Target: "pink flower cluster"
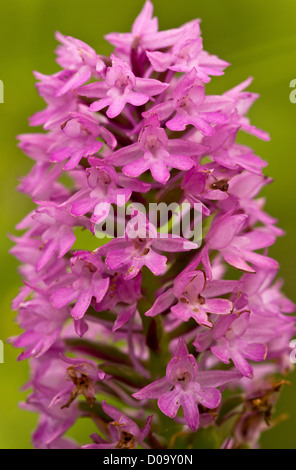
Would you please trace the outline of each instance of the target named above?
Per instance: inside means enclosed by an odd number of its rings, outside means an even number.
[[[294,304],[281,293],[281,282],[275,280],[279,264],[268,255],[268,249],[283,233],[264,209],[265,200],[257,194],[272,181],[261,173],[266,163],[249,148],[236,142],[238,132],[243,131],[267,141],[268,134],[250,124],[246,114],[258,95],[245,90],[251,84],[251,78],[220,96],[206,94],[206,88],[212,77],[222,75],[229,64],[204,50],[198,19],[170,31],[159,31],[151,0],[147,0],[130,33],[111,33],[105,38],[116,48],[110,58],[99,55],[85,43],[58,33],[57,61],[63,70],[49,76],[36,73],[38,91],[46,103],[46,108],[29,119],[32,126],[43,126],[44,132],[20,135],[20,148],[35,162],[32,170],[20,183],[19,190],[31,197],[37,207],[16,227],[24,234],[13,238],[15,245],[11,251],[21,263],[20,271],[24,284],[12,307],[19,311],[18,322],[24,332],[12,341],[15,347],[24,349],[19,359],[31,359],[30,393],[24,407],[40,414],[38,427],[32,438],[36,448],[76,448],[81,446],[63,435],[80,417],[93,419],[99,429],[86,448],[164,448],[175,445],[198,445],[199,429],[214,429],[222,447],[254,446],[270,420],[274,398],[282,383],[273,379],[273,374],[289,371],[289,343],[295,332],[295,318],[285,315],[294,312]],[[95,236],[95,225],[106,220],[111,209],[116,207],[119,195],[123,204],[140,202],[147,206],[151,202],[199,203],[202,207],[203,237],[201,246],[180,236],[163,238],[144,216],[136,218],[140,236],[132,238],[133,216],[128,217],[124,238],[115,238],[103,245]]]

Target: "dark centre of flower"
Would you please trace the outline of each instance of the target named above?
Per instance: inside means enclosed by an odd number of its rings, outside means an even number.
[[[189,373],[187,372],[189,371],[183,371],[178,377],[178,379],[177,377],[178,382],[183,382],[187,383],[190,379],[191,377]]]
[[[148,135],[146,139],[146,148],[152,153],[154,152],[162,146],[161,142],[159,140],[156,136],[152,134],[153,135]]]
[[[135,443],[134,436],[131,434],[125,431],[121,431],[121,435],[120,439],[116,445],[115,448],[122,449],[134,449],[135,447]]]
[[[87,262],[84,264],[84,268],[89,270],[89,272],[93,273],[97,271],[96,265],[95,267],[92,263],[88,262]]]
[[[185,364],[181,364],[175,369],[174,373],[173,380],[174,383],[178,383],[182,386],[184,386],[189,382],[192,380],[192,375],[188,369]]]
[[[110,184],[112,180],[110,176],[106,172],[102,171],[101,173],[100,171],[98,178],[98,182],[102,184],[103,185],[108,185]]]
[[[200,295],[198,297],[198,302],[200,305],[204,305],[205,303],[205,298]]]
[[[229,187],[228,180],[224,179],[220,180],[213,183],[212,182],[211,188],[215,190],[219,190],[224,192],[228,191]]]
[[[147,239],[145,238],[141,238],[137,237],[133,242],[133,244],[136,250],[138,250],[142,249],[144,251],[148,248],[146,247],[147,241]],[[144,254],[147,254],[149,252],[149,248],[148,251]]]
[[[130,84],[131,80],[129,75],[126,75],[122,73],[116,81],[116,87],[123,90],[124,89]]]
[[[92,382],[90,378],[85,374],[81,373],[81,372],[76,370],[74,366],[72,366],[67,369],[67,373],[69,377],[72,381],[75,386],[71,393],[67,403],[62,406],[60,409],[69,408],[72,402],[80,395],[84,395],[87,401],[92,408],[95,402],[95,397],[90,395],[89,390],[92,386]]]
[[[187,62],[190,58],[190,48],[187,44],[187,46],[184,46],[181,50],[178,55],[180,59],[187,60]]]

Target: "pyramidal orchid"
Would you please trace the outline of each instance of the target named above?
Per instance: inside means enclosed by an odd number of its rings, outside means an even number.
[[[277,221],[264,211],[265,200],[258,193],[272,181],[262,172],[267,164],[248,147],[238,142],[237,134],[245,132],[267,141],[268,134],[252,125],[246,114],[259,95],[246,90],[252,82],[251,78],[220,96],[208,93],[208,82],[221,75],[230,64],[204,51],[199,19],[172,30],[160,31],[151,0],[146,0],[129,33],[111,33],[105,37],[115,48],[110,57],[103,56],[81,41],[58,33],[57,62],[62,69],[52,75],[36,74],[38,92],[47,105],[30,119],[31,126],[43,126],[43,131],[19,136],[20,147],[35,163],[30,173],[20,181],[19,190],[31,197],[35,205],[34,210],[19,223],[11,252],[19,260],[23,286],[13,302],[23,334],[10,339],[14,346],[23,349],[18,360],[29,360],[31,368],[30,393],[22,407],[39,414],[38,426],[33,435],[33,443],[36,448],[136,449],[201,448],[206,440],[214,447],[229,448],[257,447],[261,434],[273,423],[272,412],[283,380],[274,377],[290,371],[290,341],[295,333],[294,304],[281,292],[282,282],[276,279],[279,266],[267,251],[283,233],[276,225]],[[82,418],[90,424],[89,441],[77,442],[71,439],[71,427]],[[166,219],[160,211],[167,207]]]

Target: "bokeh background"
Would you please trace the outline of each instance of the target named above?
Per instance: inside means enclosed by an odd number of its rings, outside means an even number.
[[[251,76],[255,78],[250,90],[261,93],[261,98],[254,106],[250,114],[253,123],[270,132],[272,139],[270,143],[259,142],[256,138],[245,136],[243,142],[253,147],[257,153],[270,163],[265,173],[274,178],[274,183],[263,191],[268,200],[267,208],[270,213],[279,219],[279,224],[288,233],[271,249],[271,255],[279,260],[281,266],[280,275],[285,278],[285,293],[296,302],[295,245],[296,233],[295,210],[296,164],[296,105],[289,102],[290,81],[296,78],[296,0],[283,0],[279,2],[267,0],[197,0],[155,0],[155,13],[159,17],[161,29],[176,27],[196,17],[201,18],[205,49],[232,63],[232,67],[228,68],[224,77],[214,79],[210,91],[221,93]],[[0,339],[4,340],[19,331],[14,322],[15,313],[10,311],[10,303],[20,287],[20,279],[17,273],[17,263],[8,253],[11,243],[7,237],[8,232],[13,232],[15,224],[31,209],[31,202],[15,190],[19,178],[28,172],[31,163],[16,146],[15,135],[29,131],[27,117],[44,106],[34,86],[33,69],[50,75],[59,69],[54,60],[54,51],[56,44],[53,33],[57,30],[83,40],[103,54],[111,52],[111,48],[103,39],[104,34],[113,31],[128,31],[134,18],[142,6],[143,0],[114,0],[110,1],[100,0],[1,0],[0,15],[0,78],[4,83],[4,104],[0,104],[0,124],[1,192],[0,226],[1,232],[0,255],[1,259],[0,288]],[[5,363],[0,365],[0,448],[31,448],[30,437],[38,417],[19,408],[17,403],[27,396],[19,390],[28,378],[28,368],[26,363],[17,362],[17,353],[6,343],[5,348]],[[263,435],[261,442],[262,448],[296,448],[296,373],[290,376],[291,386],[284,389],[275,414],[289,413],[289,418]],[[73,434],[79,439],[79,431],[74,429]]]

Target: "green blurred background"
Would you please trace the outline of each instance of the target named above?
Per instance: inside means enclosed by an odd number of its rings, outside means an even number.
[[[289,102],[290,81],[296,78],[296,0],[283,0],[279,2],[267,0],[181,0],[155,0],[155,13],[159,17],[161,29],[176,27],[196,17],[201,18],[205,49],[234,64],[226,72],[226,76],[215,79],[210,92],[223,92],[252,75],[255,79],[250,90],[261,93],[261,98],[254,106],[250,115],[254,124],[270,132],[273,140],[268,144],[251,137],[243,137],[243,142],[252,146],[256,152],[270,163],[265,172],[276,181],[263,192],[268,198],[267,209],[287,232],[286,237],[280,239],[270,253],[279,260],[281,265],[280,275],[285,278],[285,293],[295,301],[295,250],[294,243],[296,235],[295,211],[296,161],[295,149],[296,105]],[[143,5],[142,0],[113,0],[108,2],[104,0],[1,0],[0,53],[0,78],[4,83],[5,96],[4,104],[0,104],[1,196],[0,224],[1,228],[0,339],[4,339],[19,332],[13,321],[15,314],[10,312],[10,303],[20,287],[20,279],[16,271],[17,263],[8,253],[11,244],[7,237],[15,225],[32,207],[30,201],[15,190],[19,177],[27,173],[32,162],[17,149],[15,135],[28,131],[27,117],[44,106],[34,87],[33,69],[50,75],[59,69],[54,60],[55,30],[76,37],[88,43],[100,53],[110,53],[111,48],[103,39],[103,35],[111,31],[128,31],[134,18]],[[25,394],[19,390],[28,378],[28,364],[16,362],[18,353],[9,345],[5,345],[5,363],[0,365],[0,448],[31,448],[30,435],[36,423],[36,416],[18,408],[18,402],[24,399]],[[290,377],[292,384],[284,390],[276,410],[277,415],[287,411],[290,418],[276,427],[263,435],[261,443],[263,448],[296,448],[295,420],[296,416],[296,373]]]

